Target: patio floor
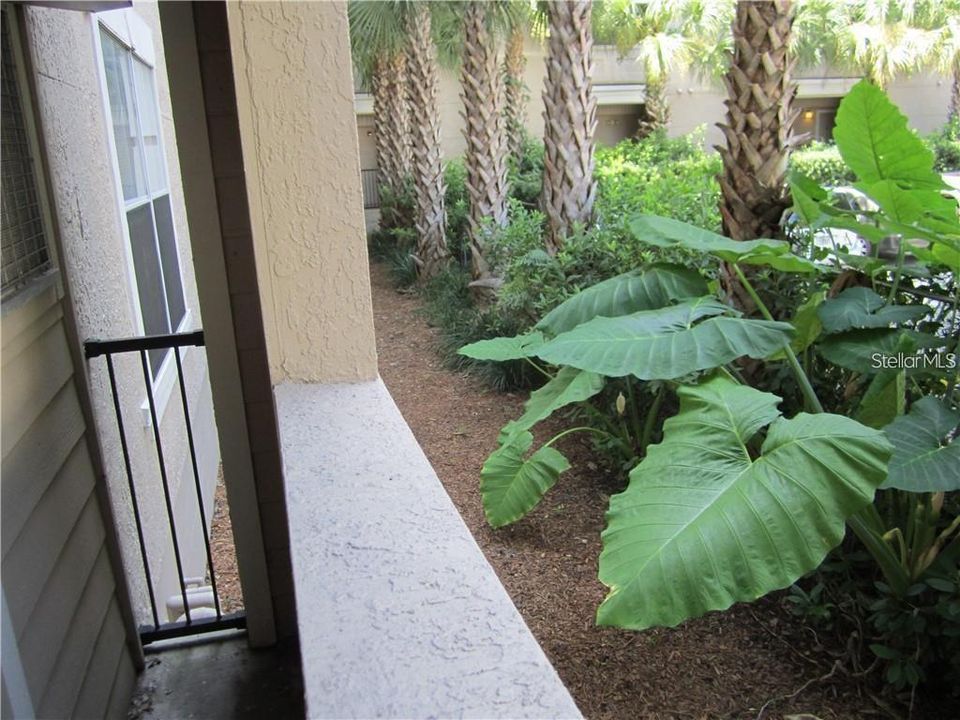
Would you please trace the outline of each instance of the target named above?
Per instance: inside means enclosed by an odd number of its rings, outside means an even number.
[[[271,648],[255,650],[248,647],[245,635],[241,633],[224,638],[182,641],[147,650],[145,669],[138,681],[128,716],[129,720],[168,720],[172,718],[206,720],[298,720],[304,717],[303,689],[298,648],[291,642]]]

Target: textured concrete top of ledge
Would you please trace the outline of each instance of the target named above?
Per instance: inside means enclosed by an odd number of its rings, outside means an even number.
[[[288,505],[292,558],[307,708],[309,717],[398,718],[470,717],[497,718],[580,718],[578,710],[454,507],[381,380],[358,384],[277,386],[276,394]]]

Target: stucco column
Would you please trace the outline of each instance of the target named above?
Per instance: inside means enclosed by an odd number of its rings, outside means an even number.
[[[377,370],[361,187],[348,23],[345,2],[232,2],[228,4],[228,18],[257,273],[272,384],[285,381],[318,383],[367,380],[377,377]]]

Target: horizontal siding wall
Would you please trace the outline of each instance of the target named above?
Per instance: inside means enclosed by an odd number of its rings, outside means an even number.
[[[38,717],[124,717],[135,674],[116,593],[116,583],[105,543],[106,530],[95,492],[96,477],[87,442],[86,433],[63,316],[55,285],[51,283],[2,315],[2,459],[0,490],[3,591],[31,703]]]

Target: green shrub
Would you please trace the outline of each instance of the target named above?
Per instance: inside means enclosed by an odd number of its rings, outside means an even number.
[[[381,228],[387,230],[412,227],[415,215],[415,198],[412,178],[408,177],[397,191],[384,184],[379,185]]]
[[[960,116],[949,122],[940,130],[928,136],[927,141],[928,146],[935,153],[935,169],[941,172],[960,172]]]
[[[851,184],[855,177],[844,162],[835,144],[822,142],[812,142],[800,149],[793,152],[790,157],[790,166],[823,186],[833,187]]]
[[[447,245],[451,255],[461,266],[465,267],[469,265],[468,221],[469,215],[469,204],[466,186],[466,171],[462,158],[455,158],[447,163],[444,169],[444,179],[446,187],[445,196]]]
[[[475,308],[471,301],[468,287],[469,273],[453,265],[426,283],[421,292],[424,301],[423,312],[429,323],[439,329],[438,350],[446,367],[456,370],[469,370],[496,390],[503,391],[515,388],[527,388],[539,380],[531,364],[521,361],[502,363],[474,360],[458,354],[457,350],[466,342],[496,337],[505,333],[515,333],[521,329],[508,316],[493,309]]]
[[[524,140],[522,156],[518,159],[511,157],[508,168],[508,179],[510,187],[510,195],[529,209],[534,209],[538,207],[541,193],[544,162],[544,147],[542,142],[526,136]]]
[[[626,140],[611,148],[598,148],[596,156],[596,173],[598,191],[595,209],[598,225],[620,229],[627,217],[637,212],[667,216],[716,231],[720,231],[721,223],[718,207],[720,189],[716,177],[722,168],[719,155],[704,151],[702,130],[683,137],[669,138],[662,133],[656,133],[640,141]]]
[[[469,218],[469,202],[466,184],[466,169],[462,158],[454,158],[445,165],[444,178],[446,186],[445,205],[447,214],[446,231],[448,248],[452,257],[463,268],[469,267],[470,255],[468,238]],[[538,206],[542,183],[544,149],[542,142],[528,137],[524,141],[522,157],[518,160],[511,157],[508,166],[508,178],[510,197],[518,201],[523,208],[534,209]]]

